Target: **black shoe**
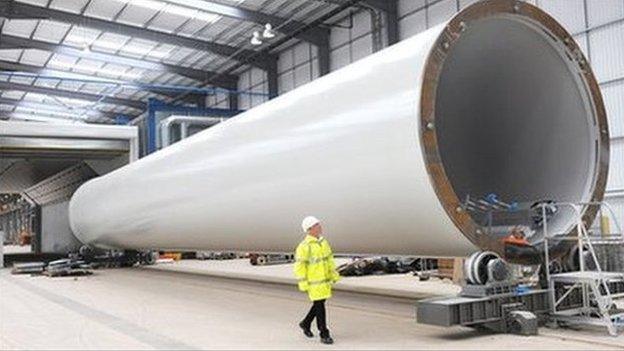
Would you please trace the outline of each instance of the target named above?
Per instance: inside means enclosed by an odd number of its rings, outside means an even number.
[[[302,323],[304,322],[300,322],[299,325],[302,330],[304,335],[309,338],[315,337],[314,336],[314,335],[311,331],[309,327],[307,327]]]
[[[321,343],[325,344],[330,345],[334,343],[334,340],[329,336],[325,336],[327,337],[321,337]]]

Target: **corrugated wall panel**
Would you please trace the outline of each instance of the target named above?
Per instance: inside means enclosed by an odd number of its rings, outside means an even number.
[[[278,82],[279,89],[279,93],[282,94],[294,89],[294,73],[291,69],[279,75]]]
[[[583,53],[586,57],[589,57],[588,35],[585,33],[577,35],[573,37],[576,42],[577,42],[581,49]]]
[[[480,0],[460,0],[460,9],[462,9]]]
[[[318,76],[318,72],[312,69],[312,65],[318,65],[318,61],[316,60],[317,48],[307,43],[300,43],[280,53],[278,64],[278,85],[280,94],[289,91],[310,81]]]
[[[584,52],[590,59],[599,82],[611,82],[602,86],[610,123],[611,135],[616,138],[624,135],[624,81],[612,81],[624,77],[624,0],[524,0],[538,5],[556,18],[573,34],[578,33],[575,38]],[[352,16],[353,24],[348,17],[331,29],[330,42],[331,70],[338,69],[372,53],[371,17],[367,11],[359,11]],[[460,8],[463,8],[479,0],[399,0],[399,30],[400,38],[405,39],[449,18]],[[281,53],[278,64],[279,75],[278,80],[280,94],[289,91],[318,77],[318,64],[316,48],[306,43],[300,43]],[[242,73],[239,82],[239,90],[266,91],[266,77],[260,78],[259,72],[248,72]],[[241,96],[240,101],[241,108],[250,108],[267,98],[248,97]],[[624,159],[617,156],[617,150],[612,158],[612,170],[624,171]],[[214,104],[227,104],[227,97],[216,97],[210,101]],[[609,184],[622,184],[622,180],[613,175]],[[594,29],[590,28],[611,22],[611,24]],[[614,145],[614,151],[622,147]]]
[[[431,2],[433,4],[427,9],[428,25],[429,28],[446,21],[454,15],[457,11],[457,0],[444,0],[436,3]]]
[[[608,84],[602,87],[602,92],[607,112],[611,137],[620,137],[624,136],[624,80],[619,82],[611,84]]]
[[[592,66],[597,77],[600,82],[611,80],[624,77],[624,23],[619,23],[594,30],[589,33],[589,38],[591,53],[591,60]]]
[[[607,201],[611,207],[611,208],[615,214],[616,218],[621,230],[624,230],[624,197],[619,197],[617,198],[613,198],[607,199]],[[610,220],[611,224],[611,231],[614,232],[618,229],[617,228],[613,220]]]
[[[545,10],[567,28],[572,33],[578,33],[586,28],[585,13],[585,7],[584,0],[539,0],[538,3],[541,8]]]
[[[296,67],[294,71],[294,81],[295,87],[298,87],[310,82],[311,78],[311,68],[309,62],[307,62],[303,64]]]
[[[423,31],[427,29],[426,22],[426,14],[424,10],[414,13],[408,15],[400,20],[399,24],[399,28],[400,38],[403,39],[408,38]]]
[[[351,45],[352,50],[351,55],[352,62],[354,62],[372,54],[372,43],[373,39],[371,34],[368,34],[354,41]]]
[[[398,8],[399,14],[400,16],[408,14],[416,11],[424,7],[426,2],[425,0],[399,0],[398,4]]]
[[[593,27],[607,23],[624,17],[624,1],[620,0],[590,0],[587,2],[589,26]]]
[[[243,72],[239,75],[238,90],[242,92],[239,96],[239,109],[248,109],[258,105],[268,100],[267,96],[245,94],[245,92],[265,94],[268,93],[266,72],[257,68],[253,68]],[[224,104],[222,100],[220,104]]]
[[[611,155],[610,168],[607,186],[607,191],[624,191],[624,142],[623,138],[615,141],[611,145]]]
[[[371,15],[367,12],[359,12],[353,16],[353,28],[351,28],[351,40],[358,38],[371,32],[372,25],[371,24]]]
[[[333,71],[345,66],[351,63],[351,52],[349,46],[343,46],[336,49],[331,50],[331,70]]]

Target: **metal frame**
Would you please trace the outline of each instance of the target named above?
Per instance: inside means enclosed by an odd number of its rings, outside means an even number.
[[[306,25],[303,23],[273,15],[247,9],[240,7],[222,4],[210,1],[204,1],[204,6],[203,10],[207,12],[254,23],[263,24],[270,23],[279,31],[285,34],[295,31],[302,26]],[[315,27],[308,31],[299,34],[294,37],[314,45],[319,46],[319,51],[322,46],[329,43],[329,29],[319,27]]]
[[[194,49],[212,52],[267,71],[270,98],[278,95],[277,55],[270,53],[270,50],[254,51],[218,43],[195,39],[133,26],[53,9],[8,0],[8,5],[0,8],[0,16],[11,19],[20,18],[51,19],[75,25],[80,25],[97,29],[103,31],[123,34],[178,46],[183,46]],[[207,1],[201,11],[217,14],[223,16],[260,24],[270,23],[289,38],[297,38],[317,46],[320,76],[330,72],[330,64],[329,29],[317,26],[311,26],[305,23],[239,7]],[[150,69],[157,67],[166,72],[177,73],[200,81],[204,84],[213,84],[232,90],[237,84],[232,75],[213,72],[203,72],[184,67],[154,63],[148,63]],[[54,52],[61,52],[72,56],[81,57],[86,55],[79,50],[58,44],[51,44],[29,39],[18,38],[5,35],[6,40],[2,47],[23,48],[37,48]],[[137,60],[97,53],[99,59],[107,62],[114,57],[114,62],[124,61],[131,66],[146,67]],[[230,108],[237,109],[238,105],[237,96],[230,94],[229,100]],[[385,1],[378,1],[377,5],[382,6]],[[396,0],[392,1],[396,11]],[[183,4],[175,4],[179,6],[188,7]],[[185,93],[182,97],[186,97],[189,93]]]
[[[17,107],[19,106],[36,109],[51,113],[58,112],[67,112],[67,108],[60,105],[53,105],[40,102],[25,100],[16,100],[4,98],[0,97],[0,104],[5,105],[11,105]],[[123,114],[116,113],[96,110],[92,110],[94,113],[94,117],[101,117],[109,119],[115,119]]]
[[[563,203],[556,203],[557,206],[570,208],[574,211],[577,221],[576,226],[576,238],[568,234],[562,237],[555,233],[551,237],[548,233],[546,209],[547,204],[542,204],[542,220],[544,231],[544,250],[545,260],[544,269],[548,287],[551,308],[550,315],[556,321],[561,321],[579,324],[587,324],[605,326],[611,336],[618,335],[618,326],[613,322],[613,318],[624,317],[624,313],[610,315],[609,309],[613,302],[613,297],[609,284],[624,282],[624,273],[604,272],[597,257],[593,244],[595,240],[588,234],[581,209],[597,207],[600,214],[605,207],[613,218],[619,240],[618,245],[624,245],[624,235],[613,210],[607,202]],[[549,259],[549,240],[571,240],[577,242],[579,261],[579,271],[556,274],[551,274],[548,267]],[[580,289],[582,305],[576,307],[557,310],[575,290]],[[596,268],[592,271],[588,271],[585,265],[585,251],[589,252]],[[557,298],[557,283],[563,284],[563,294]],[[600,315],[600,322],[590,316],[595,312]],[[597,303],[595,307],[591,305],[592,299]],[[611,233],[602,233],[611,235]]]
[[[385,13],[386,18],[387,32],[387,37],[388,45],[396,44],[399,40],[399,25],[398,4],[398,0],[363,0],[363,3],[369,7],[376,9]]]
[[[47,72],[56,72],[64,74],[68,74],[78,76],[80,76],[85,79],[92,79],[92,77],[78,73],[73,72],[69,71],[61,70],[45,67],[39,67],[37,66],[0,60],[0,70],[8,71],[21,72],[33,73],[37,74]],[[153,93],[159,95],[170,97],[174,97],[179,94],[177,94],[174,92],[163,91],[163,90],[147,87],[145,90]]]
[[[108,32],[121,34],[144,39],[150,40],[161,43],[166,43],[177,46],[182,46],[197,50],[203,50],[227,57],[231,59],[241,61],[256,53],[255,51],[242,49],[228,45],[185,37],[120,23],[114,22],[62,11],[9,0],[9,5],[0,7],[0,16],[11,19],[20,18],[42,18],[49,19],[76,25],[84,26]],[[251,64],[262,69],[267,69],[266,61],[269,55],[259,55]]]
[[[238,110],[213,108],[190,107],[168,104],[151,97],[148,101],[146,123],[147,140],[146,153],[147,154],[157,151],[156,143],[157,129],[156,112],[171,112],[180,114],[197,115],[207,115],[215,117],[231,117],[243,111]]]
[[[202,70],[159,62],[153,62],[122,56],[92,51],[88,52],[64,45],[45,42],[34,39],[27,39],[4,34],[0,34],[0,48],[5,49],[37,49],[79,58],[86,58],[99,61],[117,63],[148,70],[152,70],[175,74],[199,81],[204,80],[210,76],[220,74],[216,72]],[[212,81],[213,85],[231,90],[235,90],[238,79],[236,75],[221,74]]]
[[[128,99],[109,96],[105,96],[83,92],[49,88],[45,87],[11,82],[0,81],[0,90],[17,90],[42,94],[83,100],[95,102],[99,102],[117,105],[121,105],[140,110],[144,110],[147,106],[144,102]]]
[[[330,1],[330,3],[334,3],[339,6],[319,18],[308,24],[301,26],[296,30],[268,46],[264,49],[255,55],[265,55],[275,49],[301,34],[318,27],[325,21],[333,17],[352,6],[356,5],[363,0],[348,0],[348,1],[337,3]],[[277,63],[277,59],[269,61],[270,66],[267,70],[267,81],[269,94],[269,98],[277,97],[278,93],[278,79],[279,77]],[[331,51],[329,45],[329,37],[327,37],[327,43],[318,46],[319,76],[329,73],[330,69],[330,57]],[[244,64],[238,64],[229,69],[228,72],[234,71],[242,67]]]

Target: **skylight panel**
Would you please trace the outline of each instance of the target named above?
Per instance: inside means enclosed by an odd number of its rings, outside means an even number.
[[[127,43],[132,37],[110,33],[104,33],[97,40],[92,43],[92,47],[102,51],[113,53],[117,51]]]
[[[201,5],[202,1],[185,0],[183,1],[169,1],[167,2],[151,0],[114,0],[114,1],[155,11],[159,11],[187,18],[188,19],[197,19],[211,24],[221,18],[221,16],[204,11],[199,11],[203,8],[205,8],[205,4]]]
[[[94,29],[83,27],[73,27],[64,40],[64,44],[72,46],[83,49],[89,46],[98,38],[101,33],[101,31]]]
[[[21,37],[29,37],[33,31],[36,27],[38,22],[37,20],[13,19],[7,19],[4,23],[2,30],[3,34],[11,35]]]

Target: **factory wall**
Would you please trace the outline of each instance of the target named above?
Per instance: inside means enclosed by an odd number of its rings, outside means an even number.
[[[208,95],[206,101],[207,106],[210,106],[218,108],[229,108],[229,103],[228,94],[224,92],[217,92],[216,94],[212,95]]]
[[[619,214],[619,222],[624,225],[624,58],[624,0],[526,0],[548,12],[568,29],[572,33],[590,61],[602,89],[609,118],[612,141],[611,156],[611,167],[608,184],[607,198]],[[374,52],[373,27],[370,13],[363,11],[359,11],[346,16],[332,28],[330,40],[331,52],[331,69],[335,70],[360,59]],[[402,39],[416,34],[445,21],[461,9],[479,0],[399,0],[399,32]],[[280,53],[279,61],[279,93],[283,94],[318,77],[318,63],[316,57],[316,48],[306,43],[300,43]],[[266,74],[258,69],[250,69],[242,74],[239,81],[239,89],[267,93]],[[241,96],[239,104],[243,110],[262,103],[267,99],[261,96],[253,97]],[[388,45],[383,34],[383,46]]]
[[[265,71],[255,68],[253,68],[241,73],[239,77],[239,91],[252,93],[250,94],[239,94],[239,109],[245,110],[258,105],[266,101],[267,99],[268,89],[267,76]]]

